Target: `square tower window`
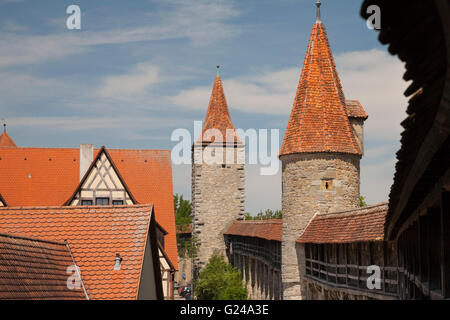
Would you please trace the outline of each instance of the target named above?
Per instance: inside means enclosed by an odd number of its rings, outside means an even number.
[[[123,200],[113,200],[112,203],[114,205],[123,205],[124,201],[123,203]]]
[[[326,191],[334,190],[333,189],[333,180],[322,180],[321,185],[321,190]]]
[[[82,206],[89,206],[93,205],[93,201],[91,200],[82,200],[81,203]]]

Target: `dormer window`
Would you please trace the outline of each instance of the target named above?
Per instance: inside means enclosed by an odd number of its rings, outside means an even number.
[[[93,201],[91,200],[82,200],[81,203],[82,206],[91,206],[93,205]]]
[[[109,205],[109,198],[96,198],[96,205]]]

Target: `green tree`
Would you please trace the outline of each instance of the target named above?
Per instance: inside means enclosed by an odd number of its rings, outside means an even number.
[[[200,244],[199,240],[194,236],[186,239],[177,236],[178,252],[179,257],[184,258],[188,258],[192,259],[196,257]]]
[[[264,211],[260,211],[256,216],[251,216],[250,213],[246,213],[245,218],[245,220],[258,220],[277,219],[282,219],[282,211],[280,210],[272,211],[274,210],[268,209]]]
[[[360,196],[360,207],[366,207],[367,205],[366,201],[365,203],[365,198],[364,196]]]
[[[192,210],[190,201],[186,200],[183,199],[183,195],[179,196],[180,195],[176,194],[174,196],[175,219],[176,224],[179,229],[183,229],[187,228],[188,225],[192,223],[192,219],[191,212]]]
[[[195,283],[195,292],[198,300],[247,300],[248,296],[247,290],[243,284],[240,271],[225,261],[224,256],[216,251],[209,260],[208,263],[200,273],[198,279]]]

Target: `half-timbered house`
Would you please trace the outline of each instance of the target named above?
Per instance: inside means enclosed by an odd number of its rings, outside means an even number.
[[[0,206],[16,207],[41,206],[49,207],[60,206],[77,207],[104,206],[123,207],[136,205],[153,204],[155,209],[155,217],[160,229],[164,230],[157,249],[161,252],[161,266],[171,266],[162,270],[164,279],[167,283],[164,287],[170,289],[166,293],[166,297],[173,297],[173,275],[178,266],[173,197],[172,173],[170,151],[158,150],[125,150],[121,149],[109,150],[104,147],[95,150],[93,145],[83,144],[80,149],[60,148],[19,148],[5,130],[1,136],[0,153]]]

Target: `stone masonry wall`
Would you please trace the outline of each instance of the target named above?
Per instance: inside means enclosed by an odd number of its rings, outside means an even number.
[[[236,155],[231,164],[224,160],[222,164],[208,164],[204,163],[200,164],[193,162],[192,167],[192,202],[193,214],[192,233],[199,241],[200,245],[197,257],[194,260],[194,279],[202,267],[204,267],[215,250],[219,250],[226,257],[224,237],[223,233],[229,228],[234,220],[240,220],[244,219],[245,211],[245,177],[244,164],[236,164]],[[196,148],[193,153],[194,158],[199,157],[205,150],[205,148]],[[235,154],[242,154],[246,150],[242,147],[233,147]],[[221,147],[217,147],[213,152],[219,152]]]
[[[296,241],[315,214],[342,211],[348,209],[358,208],[360,203],[360,157],[356,155],[329,153],[319,153],[315,154],[298,154],[281,156],[281,160],[283,164],[282,179],[282,209],[283,213],[282,232],[282,274],[283,300],[294,300],[306,298],[305,282],[304,278],[305,262],[304,250],[296,250]]]

